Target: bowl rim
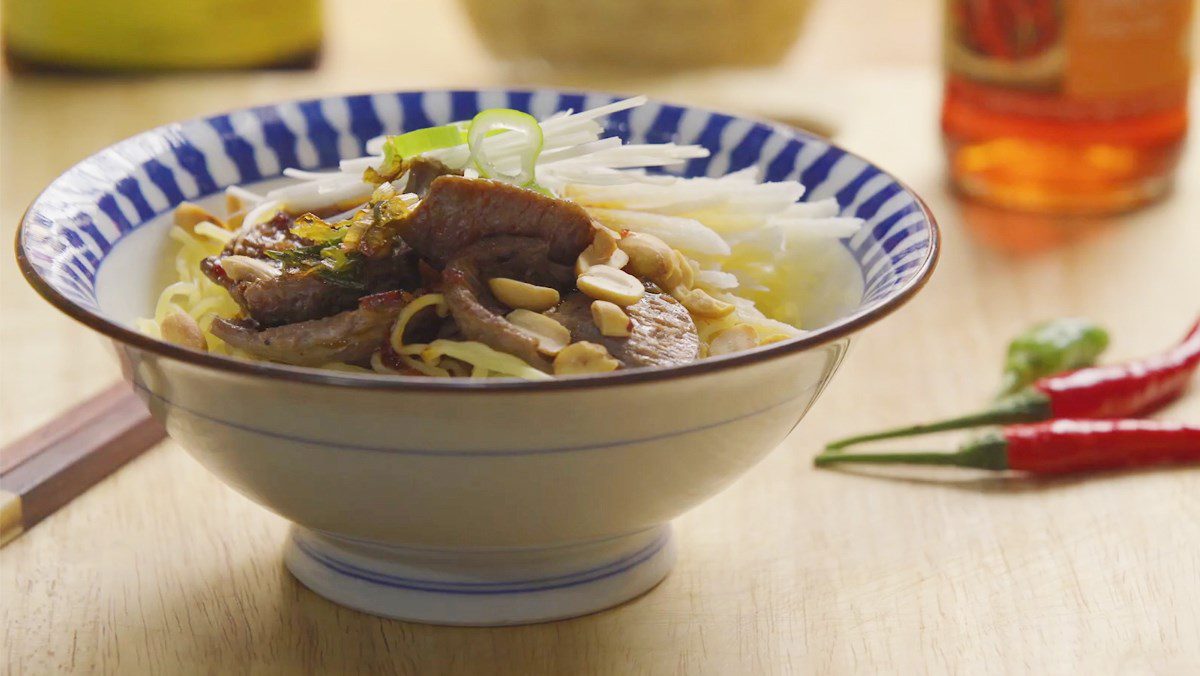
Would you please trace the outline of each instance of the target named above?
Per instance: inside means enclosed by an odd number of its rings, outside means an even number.
[[[80,306],[43,279],[26,255],[23,245],[23,233],[30,211],[50,188],[79,164],[142,135],[153,134],[174,126],[198,122],[253,108],[269,108],[292,103],[384,94],[425,94],[434,92],[483,91],[525,92],[550,91],[562,94],[618,96],[609,92],[563,88],[513,88],[501,87],[458,87],[342,93],[308,99],[289,99],[233,109],[160,125],[109,144],[68,167],[39,192],[21,215],[15,235],[15,251],[19,269],[26,280],[41,297],[66,315],[97,332],[125,345],[190,365],[238,375],[268,378],[303,384],[373,390],[452,393],[533,392],[586,389],[669,380],[697,376],[778,359],[843,339],[895,312],[927,284],[941,256],[941,231],[936,219],[923,198],[905,182],[876,163],[828,139],[799,128],[755,116],[721,112],[712,108],[650,97],[652,101],[681,108],[725,115],[768,127],[778,133],[811,138],[878,169],[913,197],[930,229],[930,245],[915,274],[902,287],[873,308],[858,311],[800,337],[788,339],[735,354],[706,358],[678,366],[639,368],[579,376],[554,377],[547,380],[448,378],[354,373],[268,362],[258,362],[193,350],[157,339]]]

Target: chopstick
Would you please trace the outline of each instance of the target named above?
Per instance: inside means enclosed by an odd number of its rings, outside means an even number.
[[[117,383],[0,450],[0,547],[5,545],[127,462],[163,439],[166,432],[150,415],[145,406],[125,383]]]

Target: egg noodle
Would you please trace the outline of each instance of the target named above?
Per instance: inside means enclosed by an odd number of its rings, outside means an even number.
[[[243,187],[228,188],[230,203],[239,206],[242,220],[230,219],[242,229],[257,226],[282,211],[294,216],[333,205],[346,208],[345,219],[382,192],[394,195],[407,179],[404,174],[389,182],[383,172],[400,156],[424,155],[460,169],[465,176],[510,181],[581,205],[596,222],[615,231],[652,235],[676,250],[690,268],[694,287],[734,308],[719,319],[692,313],[704,357],[715,335],[741,325],[750,326],[760,345],[800,336],[803,312],[792,290],[803,284],[806,263],[798,254],[810,238],[839,239],[857,233],[863,221],[839,216],[839,206],[833,198],[799,203],[805,187],[795,181],[762,183],[754,167],[716,178],[683,178],[644,169],[674,166],[709,153],[703,147],[672,144],[625,144],[615,137],[604,137],[596,118],[645,103],[643,96],[576,113],[563,111],[539,122],[526,114],[505,110],[484,111],[472,124],[458,123],[372,140],[367,147],[375,155],[343,161],[336,172],[316,172],[288,169],[283,173],[297,182],[259,195]],[[376,351],[368,368],[342,363],[325,364],[322,368],[367,373],[542,379],[550,376],[517,357],[478,342],[441,339],[407,345],[402,340],[408,324],[419,312],[449,313],[441,293],[426,293],[411,300],[401,311],[391,331],[389,356]],[[206,220],[189,229],[174,225],[169,236],[178,246],[173,262],[174,279],[161,292],[152,318],[138,320],[139,330],[162,339],[164,319],[181,312],[196,322],[209,352],[243,358],[255,358],[226,344],[209,330],[215,317],[234,318],[242,311],[227,290],[201,273],[201,260],[219,254],[238,232]],[[411,206],[416,195],[400,195]]]
[[[178,225],[170,227],[169,237],[179,245],[172,267],[176,279],[159,294],[152,319],[139,319],[137,325],[139,330],[155,338],[162,339],[162,323],[172,312],[181,312],[193,318],[201,329],[209,351],[218,354],[234,355],[235,351],[208,330],[216,316],[231,317],[237,315],[240,309],[226,290],[206,277],[201,271],[200,264],[203,259],[220,254],[226,244],[235,234],[211,222],[200,222],[191,233]]]

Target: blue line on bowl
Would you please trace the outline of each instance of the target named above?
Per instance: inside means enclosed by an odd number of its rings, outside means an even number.
[[[388,544],[375,540],[341,534],[319,528],[305,527],[310,531],[334,539],[362,545],[415,552],[430,553],[444,553],[452,551],[465,551],[474,553],[487,552],[504,552],[511,553],[515,552],[548,551],[576,547],[587,544],[597,544],[630,537],[653,529],[644,527],[599,538],[574,541],[542,546],[502,547],[482,547],[450,550],[444,547],[434,547]]]
[[[502,595],[534,593],[581,586],[623,573],[651,559],[661,551],[669,540],[669,535],[664,535],[635,553],[606,565],[587,571],[537,580],[508,583],[440,583],[436,581],[416,580],[388,575],[367,570],[327,556],[313,550],[310,545],[297,538],[294,543],[307,556],[328,569],[345,576],[371,583],[390,587],[424,592],[460,595]],[[507,586],[493,589],[474,588],[473,584],[502,584]],[[565,581],[524,587],[518,585],[534,585],[560,579]],[[582,575],[587,575],[595,570],[595,575],[578,579]]]
[[[154,392],[141,382],[134,380],[132,385],[135,389],[176,409],[199,418],[230,428],[288,441],[345,450],[404,455],[439,457],[504,457],[546,455],[595,450],[645,443],[708,430],[767,413],[797,400],[804,396],[815,386],[807,388],[797,395],[763,408],[720,421],[691,428],[631,439],[612,441],[576,446],[554,447],[538,449],[462,450],[444,450],[410,449],[349,444],[307,438],[259,428],[214,417],[180,405]]]

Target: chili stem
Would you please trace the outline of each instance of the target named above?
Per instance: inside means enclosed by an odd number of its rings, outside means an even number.
[[[814,458],[814,465],[820,467],[846,463],[897,464],[938,465],[945,466],[964,466],[964,461],[959,452],[907,451],[898,453],[824,453]]]
[[[895,464],[909,464],[965,467],[994,470],[1003,470],[1009,468],[1007,452],[1008,443],[1002,434],[989,433],[964,445],[958,450],[953,452],[909,451],[890,453],[854,453],[826,452],[819,455],[814,459],[814,464],[818,467],[844,463]]]
[[[1026,392],[1004,399],[985,411],[932,423],[911,426],[854,436],[835,441],[826,446],[826,450],[837,450],[851,445],[869,441],[902,437],[988,425],[1004,425],[1008,424],[1039,421],[1050,417],[1049,400],[1038,392]]]

